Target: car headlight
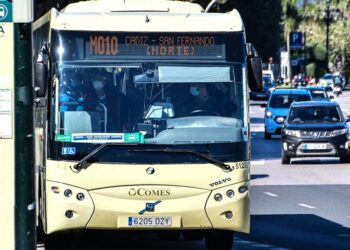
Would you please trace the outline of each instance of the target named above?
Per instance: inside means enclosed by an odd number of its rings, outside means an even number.
[[[342,135],[347,133],[349,131],[346,129],[340,129],[338,130],[334,130],[329,133],[329,137],[333,137]]]
[[[276,120],[277,123],[283,123],[285,120],[285,118],[283,117],[277,117]]]
[[[285,134],[289,136],[298,137],[298,138],[301,137],[301,134],[299,130],[287,130],[286,128],[285,133]]]
[[[266,117],[269,118],[272,116],[272,113],[269,111],[266,112]]]

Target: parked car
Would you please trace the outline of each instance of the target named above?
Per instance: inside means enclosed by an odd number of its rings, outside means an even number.
[[[268,76],[263,76],[263,84],[262,91],[258,92],[251,92],[250,94],[250,98],[253,100],[268,100],[272,90],[274,90],[276,86],[275,82]]]
[[[321,101],[312,101],[310,102],[300,102],[292,104],[287,118],[282,129],[282,164],[289,164],[292,157],[314,157],[331,156],[340,157],[340,162],[350,162],[349,140],[350,140],[349,128],[347,124],[350,120],[350,119],[345,119],[338,104],[335,102]]]
[[[272,134],[280,134],[282,125],[284,122],[291,104],[294,102],[303,101],[308,101],[312,100],[311,94],[309,90],[303,89],[276,89],[271,95],[267,104],[264,121],[265,125],[265,129],[264,136],[265,139],[271,139]]]

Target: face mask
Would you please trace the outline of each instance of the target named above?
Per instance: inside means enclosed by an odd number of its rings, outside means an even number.
[[[194,96],[198,96],[200,93],[198,87],[190,87],[190,93]]]
[[[102,90],[103,88],[103,83],[100,81],[97,80],[93,81],[93,86],[95,90]]]

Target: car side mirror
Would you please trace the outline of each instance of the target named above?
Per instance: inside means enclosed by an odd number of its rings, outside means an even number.
[[[247,43],[247,54],[248,74],[248,78],[249,88],[253,91],[261,91],[262,89],[262,61],[260,57],[258,55],[255,49],[251,43]]]

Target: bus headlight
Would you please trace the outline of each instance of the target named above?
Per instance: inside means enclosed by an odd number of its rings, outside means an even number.
[[[227,191],[226,194],[228,198],[233,198],[234,196],[234,191],[230,189],[230,190]]]
[[[220,193],[218,193],[214,195],[215,202],[216,201],[218,202],[221,201],[223,197],[222,196]]]

